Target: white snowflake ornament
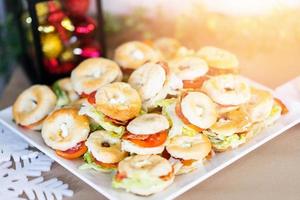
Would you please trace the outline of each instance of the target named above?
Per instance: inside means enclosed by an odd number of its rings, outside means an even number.
[[[13,133],[1,127],[0,128],[0,187],[0,200],[24,200],[29,199],[36,200],[34,199],[43,200],[61,200],[64,196],[70,197],[73,195],[73,191],[68,188],[68,184],[66,184],[56,178],[46,180],[41,176],[43,172],[47,172],[50,171],[53,160],[40,152],[31,148],[29,144]]]

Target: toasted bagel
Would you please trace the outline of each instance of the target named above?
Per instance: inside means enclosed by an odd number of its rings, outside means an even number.
[[[48,116],[44,121],[41,133],[44,141],[49,147],[56,150],[65,151],[77,145],[78,143],[86,140],[88,136],[90,130],[89,125],[89,121],[87,117],[78,114],[78,110],[74,108],[63,108],[55,111]]]
[[[23,126],[29,126],[38,122],[41,122],[49,113],[53,111],[56,105],[56,100],[57,100],[56,96],[53,92],[48,86],[42,85],[34,85],[22,92],[18,97],[13,106],[13,116],[17,124],[19,124]]]
[[[137,134],[145,135],[157,133],[161,131],[166,130],[169,128],[169,122],[165,116],[158,114],[152,113],[148,113],[150,114],[145,114],[141,115],[134,119],[127,125],[127,129],[130,133]]]
[[[122,80],[122,73],[119,66],[113,61],[108,59],[100,58],[89,58],[80,63],[71,73],[71,79],[72,85],[75,91],[80,95],[85,94],[89,94],[95,91],[104,85],[114,82]]]
[[[159,59],[159,54],[156,52],[149,46],[144,43],[136,41],[132,41],[123,44],[116,48],[115,52],[114,59],[123,69],[136,69],[145,63],[149,61],[158,61]]]
[[[111,118],[121,121],[126,121],[135,117],[138,115],[141,109],[141,103],[142,105],[141,99],[137,91],[130,86],[129,84],[121,82],[117,82],[105,85],[96,92],[95,99],[95,108]]]

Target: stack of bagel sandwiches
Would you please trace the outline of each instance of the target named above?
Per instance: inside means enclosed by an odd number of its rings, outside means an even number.
[[[173,183],[176,176],[196,170],[212,160],[215,154],[237,148],[251,139],[263,129],[273,124],[288,111],[284,104],[269,91],[255,87],[239,74],[239,62],[235,55],[223,49],[207,46],[196,51],[183,46],[180,42],[172,38],[161,38],[148,42],[137,41],[126,42],[118,47],[112,60],[104,58],[91,58],[82,62],[72,71],[71,76],[57,81],[51,87],[44,85],[34,85],[22,92],[16,100],[13,106],[13,115],[15,123],[24,128],[42,132],[41,136],[46,144],[55,151],[57,155],[66,159],[82,159],[85,163],[79,168],[83,170],[94,170],[100,173],[113,173],[112,187],[139,195],[150,195],[163,190]]]

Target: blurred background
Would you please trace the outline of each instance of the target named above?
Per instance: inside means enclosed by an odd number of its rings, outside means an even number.
[[[299,59],[300,55],[300,0],[216,0],[212,1],[206,0],[113,0],[63,0],[59,1],[31,0],[0,0],[0,82],[1,108],[10,104],[18,93],[30,84],[40,82],[48,84],[60,77],[67,76],[74,67],[81,61],[90,57],[105,56],[112,57],[114,48],[123,42],[131,40],[150,40],[163,36],[173,37],[179,40],[183,45],[196,50],[205,45],[212,45],[229,50],[236,54],[240,61],[241,73],[255,80],[273,88],[299,75],[300,71]]]

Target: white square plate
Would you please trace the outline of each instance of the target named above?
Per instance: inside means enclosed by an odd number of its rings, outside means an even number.
[[[265,129],[250,141],[234,150],[227,151],[216,155],[200,169],[199,169],[189,174],[177,176],[174,182],[170,187],[163,191],[154,195],[147,197],[143,197],[134,195],[121,190],[116,190],[111,187],[111,175],[91,170],[78,170],[79,166],[84,162],[80,159],[73,161],[66,160],[57,156],[54,151],[45,145],[39,133],[21,128],[12,121],[12,115],[11,108],[8,108],[0,112],[0,124],[11,130],[23,138],[28,142],[53,159],[65,168],[88,184],[103,195],[110,199],[150,200],[159,199],[173,199],[180,195],[214,174],[263,144],[300,122],[300,88],[298,92],[297,87],[293,87],[297,81],[293,80],[274,91],[274,95],[282,99],[289,109],[289,113],[283,117],[271,127]],[[255,86],[264,87],[254,82],[252,82]]]

